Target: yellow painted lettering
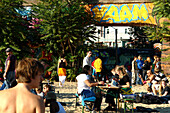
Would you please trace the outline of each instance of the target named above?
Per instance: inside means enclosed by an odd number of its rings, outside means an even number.
[[[140,10],[137,4],[135,4],[134,6],[133,4],[132,16],[133,14],[132,20],[138,20],[138,18],[141,19]]]
[[[113,20],[114,23],[116,23],[120,22],[120,20],[118,12],[118,7],[117,7],[113,5],[111,5],[109,9],[105,15],[104,15],[103,19],[104,21],[109,20]]]
[[[145,4],[141,4],[140,9],[141,19],[142,17],[144,21],[148,19],[148,14],[149,16],[148,11],[146,7]]]
[[[141,5],[139,9],[139,7],[136,3],[135,5],[133,5],[132,15],[133,14],[132,20],[141,20],[143,17],[144,22],[147,18],[148,20],[148,12],[144,4]]]
[[[106,7],[102,6],[100,10],[99,11],[99,7],[96,7],[91,10],[94,12],[94,16],[95,20],[99,21],[99,23],[104,15],[104,13],[109,9]]]
[[[128,6],[126,5],[122,5],[120,8],[120,17],[121,21],[126,22],[127,19],[128,21],[129,22],[130,22],[132,18],[132,15],[130,10]]]

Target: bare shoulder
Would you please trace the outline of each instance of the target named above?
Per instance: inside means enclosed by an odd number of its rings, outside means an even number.
[[[13,88],[9,89],[0,91],[0,100],[5,100],[3,99],[9,98],[15,96],[15,90],[13,90]],[[10,95],[13,94],[12,96]]]
[[[11,89],[7,89],[7,90],[0,91],[0,103],[1,101],[0,108],[0,112],[3,113],[3,112],[9,110],[9,109],[6,108],[10,108],[10,110],[16,110],[15,109],[14,107],[16,102],[15,99],[16,95],[15,90],[13,91],[12,87]]]
[[[30,92],[22,92],[22,94],[18,94],[17,99],[17,106],[18,104],[20,108],[21,106],[19,105],[23,105],[25,109],[28,108],[30,108],[26,110],[29,111],[36,110],[37,112],[35,113],[44,113],[45,106],[42,98],[41,97]]]
[[[27,94],[25,94],[25,99],[26,97],[28,101],[29,100],[31,103],[36,104],[41,103],[43,101],[42,97],[41,97],[30,92]]]

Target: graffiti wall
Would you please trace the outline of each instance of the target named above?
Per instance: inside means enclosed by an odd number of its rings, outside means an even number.
[[[131,49],[123,48],[119,48],[118,51],[118,65],[124,65],[126,67],[131,66],[131,63],[135,55],[136,56],[141,55],[144,61],[148,57],[150,57],[152,62],[154,61],[153,56],[155,55],[154,51],[156,50],[154,49]],[[116,52],[115,48],[110,48],[106,49],[100,49],[91,51],[93,52],[92,60],[94,60],[96,56],[100,55],[102,58],[103,66],[109,70],[113,69],[115,67],[116,59]],[[161,54],[160,52],[159,54]]]
[[[92,13],[95,18],[95,20],[99,22],[100,23],[134,23],[138,24],[142,23],[147,24],[152,24],[156,25],[156,22],[154,18],[151,14],[152,14],[152,10],[154,6],[153,3],[143,3],[135,4],[129,3],[131,4],[100,4],[92,6],[89,6],[89,9]]]

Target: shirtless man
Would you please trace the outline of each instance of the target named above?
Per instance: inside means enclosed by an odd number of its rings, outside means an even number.
[[[139,75],[139,78],[141,78],[143,84],[146,84],[146,88],[151,87],[152,83],[153,79],[154,81],[155,75],[151,73],[153,72],[151,70],[147,70],[147,79],[144,81],[141,75]]]
[[[16,78],[18,82],[18,84],[14,87],[6,90],[0,91],[0,102],[1,100],[0,109],[0,113],[45,113],[45,106],[42,98],[30,92],[31,89],[34,88],[38,88],[39,85],[42,78],[41,74],[42,75],[44,71],[44,69],[41,63],[36,60],[36,59],[27,58],[20,61],[19,61],[18,65],[16,69]]]

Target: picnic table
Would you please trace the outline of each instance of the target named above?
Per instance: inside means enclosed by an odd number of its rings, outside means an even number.
[[[116,86],[112,85],[106,85],[104,86],[95,86],[98,88],[103,92],[116,97],[116,113],[118,110],[118,98],[120,93],[119,90],[120,88]],[[110,89],[113,91],[115,91],[115,93],[108,93],[106,92]]]

